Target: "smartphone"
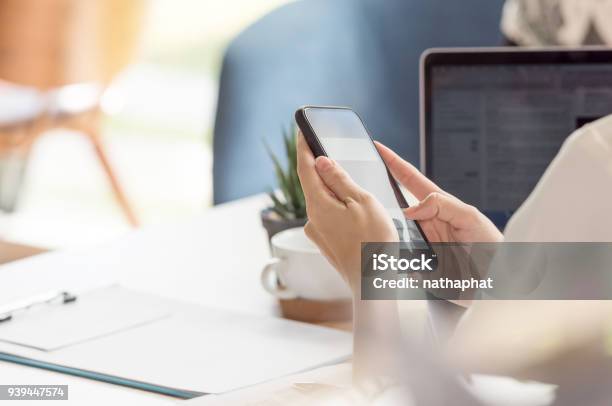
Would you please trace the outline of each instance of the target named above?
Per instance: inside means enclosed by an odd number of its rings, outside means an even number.
[[[315,157],[326,156],[338,163],[358,185],[369,192],[379,200],[388,212],[398,232],[400,242],[420,243],[430,248],[429,243],[421,228],[417,222],[406,219],[402,209],[409,206],[397,183],[386,166],[364,124],[360,117],[351,108],[341,107],[315,106],[305,106],[296,111],[295,118],[298,125]]]

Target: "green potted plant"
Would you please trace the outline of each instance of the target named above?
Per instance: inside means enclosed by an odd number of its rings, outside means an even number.
[[[283,137],[285,154],[287,159],[287,166],[283,167],[278,157],[272,151],[267,143],[264,143],[274,167],[278,186],[278,190],[271,190],[268,194],[271,200],[272,205],[261,212],[262,223],[268,234],[269,238],[278,233],[287,229],[304,226],[306,222],[306,208],[304,195],[297,172],[297,156],[296,152],[297,140],[297,133],[294,126],[287,130],[283,130]]]

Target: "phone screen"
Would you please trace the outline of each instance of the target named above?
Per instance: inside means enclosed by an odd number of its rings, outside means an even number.
[[[306,118],[328,157],[336,161],[351,177],[357,184],[377,198],[387,210],[397,229],[400,241],[407,242],[426,242],[420,229],[414,221],[406,219],[401,208],[392,185],[389,173],[372,140],[358,115],[350,109],[336,108],[307,108],[303,109]]]

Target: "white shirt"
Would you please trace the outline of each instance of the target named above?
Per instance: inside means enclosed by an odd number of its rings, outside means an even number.
[[[548,242],[612,242],[612,115],[611,115],[583,127],[572,134],[566,141],[530,195],[511,219],[505,231],[505,241]]]

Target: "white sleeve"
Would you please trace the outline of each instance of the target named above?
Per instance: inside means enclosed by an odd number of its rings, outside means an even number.
[[[530,195],[511,219],[505,231],[505,241],[547,242],[612,242],[612,115],[581,128],[569,137]]]

